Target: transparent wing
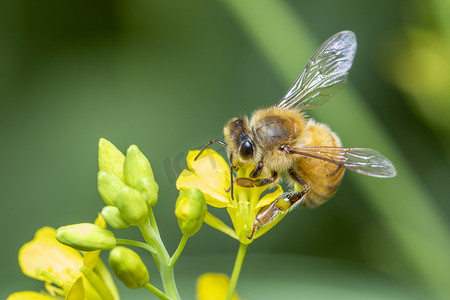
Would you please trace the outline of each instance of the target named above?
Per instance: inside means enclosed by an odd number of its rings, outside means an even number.
[[[298,107],[302,109],[312,109],[325,103],[342,88],[345,83],[355,55],[357,46],[355,34],[351,31],[342,31],[332,36],[322,44],[312,57],[300,75],[286,94],[277,105],[277,107],[288,109],[294,107]]]
[[[331,147],[320,146],[316,147],[298,147],[291,149],[290,153],[294,154],[298,154],[327,161],[355,172],[370,176],[386,178],[395,176],[396,172],[395,168],[391,162],[388,159],[378,152],[372,149],[366,148],[353,148]]]

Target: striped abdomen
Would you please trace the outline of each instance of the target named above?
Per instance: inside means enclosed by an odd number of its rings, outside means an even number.
[[[300,157],[297,161],[297,174],[309,185],[309,190],[301,204],[312,208],[319,205],[331,198],[337,190],[344,174],[344,168],[324,160],[310,157]],[[304,132],[300,147],[326,146],[341,147],[341,143],[338,137],[325,125],[309,120]],[[296,185],[296,190],[302,188]]]

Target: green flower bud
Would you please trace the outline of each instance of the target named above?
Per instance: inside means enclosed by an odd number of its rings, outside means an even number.
[[[159,187],[158,185],[152,177],[143,177],[138,180],[136,184],[136,189],[140,192],[144,199],[147,203],[148,207],[151,207],[155,205],[158,199],[158,195]]]
[[[149,282],[150,277],[148,271],[146,267],[139,256],[133,251],[127,248],[121,246],[117,246],[112,250],[110,251],[109,260],[110,265],[114,273],[120,281],[121,280],[129,289],[136,289],[141,287],[145,285]]]
[[[102,198],[107,205],[111,206],[115,206],[115,199],[118,195],[122,188],[126,186],[122,180],[117,176],[111,173],[108,173],[103,171],[99,171],[97,179],[98,179],[98,190]]]
[[[116,175],[120,180],[124,181],[123,165],[125,158],[124,154],[117,149],[112,143],[102,138],[99,142],[98,156],[99,170]]]
[[[126,228],[130,226],[130,224],[123,219],[118,208],[114,206],[107,206],[102,209],[101,214],[104,220],[112,227],[117,229]]]
[[[141,225],[145,223],[148,217],[148,207],[146,202],[142,196],[141,193],[134,189],[129,187],[124,187],[120,192],[115,200],[116,205],[118,208],[123,219],[130,224],[135,225]]]
[[[94,224],[88,223],[80,223],[71,225],[63,226],[57,229],[56,235],[56,239],[60,242],[71,247],[82,251],[105,250],[110,250],[116,246],[116,239],[111,231],[100,227]]]
[[[195,188],[191,188],[180,192],[179,196],[176,203],[175,214],[178,220],[179,226],[183,234],[189,237],[194,235],[200,228],[203,222],[203,220],[207,212],[207,208],[205,200],[203,195],[199,189]]]
[[[136,145],[131,145],[127,150],[127,154],[124,163],[123,168],[125,179],[128,185],[134,188],[136,187],[137,181],[141,178],[146,177],[150,177],[154,180],[153,172],[150,164],[148,160],[138,148]]]

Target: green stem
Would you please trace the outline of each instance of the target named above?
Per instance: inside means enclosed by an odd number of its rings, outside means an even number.
[[[243,262],[248,246],[248,244],[245,244],[241,243],[238,252],[233,270],[232,276],[230,282],[226,298],[226,300],[231,300],[232,297],[236,287],[237,282],[239,277]]]
[[[149,208],[149,212],[148,212],[151,224],[155,231],[158,235],[158,236],[160,235],[159,232],[157,224],[152,208]]]
[[[148,244],[137,241],[126,239],[117,238],[116,240],[117,244],[127,245],[139,247],[149,251],[150,252],[154,253],[156,252],[154,248]]]
[[[183,235],[177,248],[175,252],[171,258],[170,261],[169,265],[173,267],[175,263],[179,257],[185,246],[189,236]]]
[[[148,220],[145,224],[138,226],[143,236],[145,241],[155,249],[153,256],[159,269],[165,293],[173,300],[178,300],[180,299],[175,282],[173,266],[170,265],[170,257],[158,233],[150,223]]]
[[[172,298],[170,298],[165,294],[157,288],[152,285],[149,283],[148,283],[143,287],[145,288],[154,294],[161,299],[165,300],[169,300]]]

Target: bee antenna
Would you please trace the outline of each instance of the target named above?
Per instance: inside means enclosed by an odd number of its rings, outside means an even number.
[[[196,161],[202,153],[214,143],[216,143],[224,147],[228,146],[227,145],[226,143],[219,140],[213,139],[212,140],[205,144],[197,155],[194,159],[194,161]]]

